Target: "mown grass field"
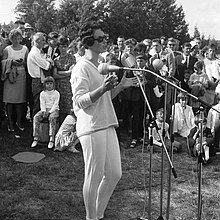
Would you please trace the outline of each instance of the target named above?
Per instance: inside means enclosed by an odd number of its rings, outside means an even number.
[[[34,149],[30,149],[31,139],[31,125],[28,125],[25,132],[8,133],[4,124],[0,133],[0,220],[81,220],[85,219],[85,213],[82,194],[82,190],[84,174],[84,167],[82,153],[74,154],[68,151],[62,152],[55,152],[42,145]],[[148,219],[148,211],[149,153],[145,147],[140,146],[134,149],[129,149],[121,147],[121,151],[123,175],[112,196],[106,211],[106,219],[111,220],[131,220],[143,216]],[[171,220],[197,220],[198,182],[198,166],[196,158],[190,158],[185,152],[178,154],[174,154],[173,163],[178,176],[175,180],[172,174],[171,200],[169,215]],[[203,167],[202,172],[202,220],[220,220],[220,155],[215,155],[212,163]],[[161,155],[157,153],[153,155],[152,168],[153,166],[152,197],[152,220],[157,220],[160,213],[160,176]],[[45,158],[37,163],[21,163],[14,161],[11,157],[20,152],[26,151],[37,152],[45,154]],[[166,219],[168,167],[169,167],[166,157],[165,158],[163,201],[163,218]],[[125,142],[129,140],[124,136]]]

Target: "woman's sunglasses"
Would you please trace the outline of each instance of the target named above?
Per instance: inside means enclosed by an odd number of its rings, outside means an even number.
[[[99,36],[98,38],[94,38],[94,41],[95,39],[98,43],[102,43],[104,40],[108,41],[109,39],[107,35],[102,35],[104,36]]]

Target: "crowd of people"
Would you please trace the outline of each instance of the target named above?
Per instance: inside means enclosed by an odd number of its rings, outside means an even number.
[[[68,149],[73,152],[78,152],[74,147],[79,141],[82,147],[85,164],[85,179],[83,191],[87,215],[87,220],[103,218],[108,201],[121,175],[121,167],[119,145],[123,145],[120,128],[127,130],[131,140],[128,147],[134,148],[145,141],[145,132],[152,136],[152,132],[148,132],[149,122],[155,122],[159,128],[153,130],[153,143],[154,151],[160,151],[162,147],[161,134],[164,129],[166,147],[170,150],[170,135],[174,135],[173,152],[187,151],[191,156],[198,156],[202,150],[204,164],[210,162],[210,157],[219,151],[220,115],[220,61],[216,55],[216,45],[212,44],[201,48],[201,38],[196,38],[189,42],[184,42],[180,45],[179,39],[162,37],[155,39],[144,39],[140,42],[133,38],[126,38],[120,35],[114,43],[99,25],[90,23],[84,25],[79,33],[79,37],[71,42],[68,38],[56,32],[52,32],[47,35],[40,32],[34,32],[34,28],[22,21],[15,22],[16,28],[10,31],[8,38],[0,37],[1,80],[0,84],[1,92],[0,102],[1,120],[6,116],[8,120],[8,132],[14,132],[15,125],[21,132],[25,130],[24,122],[29,114],[29,121],[33,124],[33,141],[31,147],[36,147],[39,141],[40,123],[45,120],[49,123],[49,149],[60,150]],[[128,68],[125,72],[122,68],[115,68],[115,72],[110,73],[109,65]],[[62,123],[57,133],[57,120]],[[183,89],[180,93],[173,84]],[[104,62],[103,69],[97,68]],[[193,96],[199,98],[194,100]],[[202,134],[202,144],[200,138]]]
[[[174,88],[160,79],[151,74],[150,71],[154,71],[161,76],[185,90],[186,94],[189,93],[197,97],[204,103],[209,103],[204,109],[205,118],[208,117],[208,125],[212,123],[212,136],[217,138],[215,134],[218,130],[214,129],[216,122],[209,122],[213,117],[207,116],[215,113],[211,107],[218,103],[220,71],[220,61],[216,55],[216,45],[207,45],[201,49],[201,38],[196,38],[189,42],[185,42],[180,46],[178,39],[162,37],[155,39],[144,39],[140,42],[133,38],[127,39],[122,35],[117,38],[117,42],[110,40],[107,34],[104,39],[107,43],[106,51],[99,54],[98,62],[121,67],[136,68],[141,69],[141,71],[127,71],[125,76],[130,77],[138,76],[141,80],[144,90],[155,118],[158,109],[165,108],[164,114],[165,121],[169,124],[171,123],[172,107],[175,103]],[[71,42],[68,38],[56,32],[52,32],[47,35],[40,32],[35,33],[34,28],[20,20],[15,22],[16,28],[10,31],[8,38],[1,37],[1,49],[0,53],[1,59],[1,119],[7,114],[8,124],[8,131],[13,132],[16,125],[20,131],[24,131],[24,122],[26,119],[28,109],[30,121],[34,121],[34,116],[40,111],[42,111],[42,106],[40,95],[43,90],[43,82],[47,76],[51,76],[55,79],[54,84],[54,88],[59,92],[60,98],[58,108],[59,114],[62,118],[61,123],[71,111],[73,107],[72,102],[72,95],[70,79],[74,65],[84,56],[86,50],[80,38],[76,39]],[[112,100],[113,102],[117,117],[120,122],[120,126],[126,128],[130,133],[131,141],[129,147],[136,147],[143,139],[144,133],[148,128],[147,119],[153,119],[151,115],[139,85],[124,90]],[[194,118],[198,113],[202,102],[187,96],[187,103],[192,109]],[[159,70],[153,65],[154,61],[160,59],[163,63],[163,67]],[[119,83],[122,78],[124,72],[120,70],[117,74]],[[120,128],[116,132],[121,142]],[[54,143],[55,137],[51,137],[51,142]],[[35,142],[32,146],[36,145],[37,138],[34,137]],[[214,147],[218,148],[217,140]],[[179,124],[178,121],[173,124]]]

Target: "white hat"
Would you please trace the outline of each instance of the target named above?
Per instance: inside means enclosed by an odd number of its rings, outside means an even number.
[[[33,29],[34,31],[34,29],[29,23],[25,23],[25,26],[24,24],[25,29]]]

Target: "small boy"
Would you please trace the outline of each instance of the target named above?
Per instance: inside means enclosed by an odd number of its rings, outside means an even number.
[[[152,129],[153,145],[153,151],[156,152],[160,152],[162,147],[163,147],[158,132],[160,133],[161,137],[162,137],[164,126],[164,110],[165,109],[161,108],[156,111],[156,123],[159,129],[157,133],[157,131],[155,127]],[[169,128],[169,124],[165,122],[165,141],[164,141],[167,148],[169,149],[171,145],[170,141]],[[173,151],[175,152],[179,152],[181,149],[181,145],[179,142],[175,141],[173,143]],[[151,134],[150,130],[149,129],[149,134]]]

